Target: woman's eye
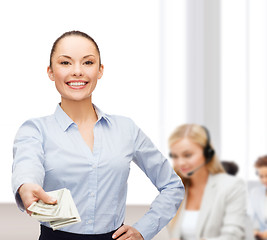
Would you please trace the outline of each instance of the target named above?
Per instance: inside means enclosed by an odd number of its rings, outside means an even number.
[[[71,64],[67,61],[63,61],[59,64],[66,65]]]
[[[191,156],[191,154],[185,154],[186,159],[187,158],[190,158]]]
[[[91,61],[87,61],[83,64],[88,65],[90,65],[94,63]]]

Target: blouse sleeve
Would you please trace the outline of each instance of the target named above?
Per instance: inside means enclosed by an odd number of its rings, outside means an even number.
[[[32,120],[28,120],[20,127],[15,137],[13,149],[13,155],[12,178],[12,187],[18,207],[22,210],[25,209],[18,193],[18,190],[21,185],[25,183],[33,183],[38,184],[42,187],[45,173],[43,166],[44,157],[44,153],[42,145],[42,135],[36,124]]]
[[[184,187],[181,180],[173,170],[168,161],[154,145],[148,137],[134,123],[134,151],[133,160],[138,166],[147,176],[159,191],[159,194],[152,203],[150,209],[138,222],[133,225],[142,235],[144,239],[152,239],[175,215],[184,197]]]

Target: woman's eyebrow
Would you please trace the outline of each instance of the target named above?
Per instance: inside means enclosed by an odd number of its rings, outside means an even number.
[[[61,55],[57,58],[64,57],[65,57],[69,59],[73,59],[69,56],[67,55]],[[87,55],[82,58],[84,59],[88,57],[95,57],[95,55],[91,54]]]
[[[191,150],[187,149],[188,150],[185,150],[181,153],[186,154],[191,153]]]
[[[57,58],[63,57],[67,57],[65,58],[71,59],[71,57],[67,55],[61,55]]]
[[[84,59],[91,56],[95,57],[95,55],[91,54],[89,55],[87,55],[82,58]]]

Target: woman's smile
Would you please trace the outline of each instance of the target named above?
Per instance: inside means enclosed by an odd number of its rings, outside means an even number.
[[[88,83],[87,81],[81,80],[72,80],[65,83],[72,89],[76,89],[77,90],[85,88]]]
[[[184,173],[190,172],[191,168],[180,168],[180,170],[183,174]]]
[[[98,80],[102,77],[103,71],[103,65],[100,65],[100,61],[99,54],[96,47],[95,47],[94,43],[85,38],[81,37],[73,36],[69,36],[69,37],[61,39],[56,48],[52,58],[52,66],[48,66],[48,73],[51,80],[55,82],[56,87],[62,98],[61,102],[66,100],[77,101],[81,101],[87,99],[91,100],[91,96],[97,84]]]

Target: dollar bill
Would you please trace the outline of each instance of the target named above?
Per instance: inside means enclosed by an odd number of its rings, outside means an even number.
[[[40,200],[32,204],[27,209],[32,212],[32,217],[42,222],[49,222],[49,223],[53,230],[72,224],[80,222],[81,220],[75,204],[69,190],[65,188],[54,191],[47,192],[48,195],[56,199],[57,199],[57,203],[53,205],[49,204],[45,204],[44,202]]]

